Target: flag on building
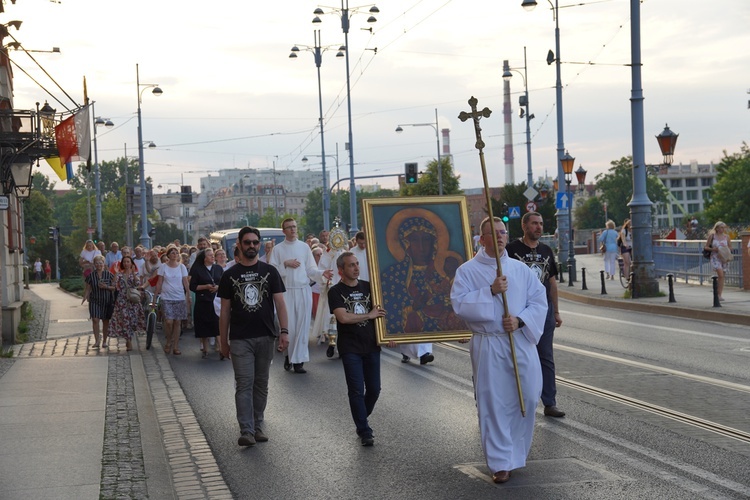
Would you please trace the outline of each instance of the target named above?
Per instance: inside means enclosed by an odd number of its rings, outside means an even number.
[[[61,167],[64,163],[68,180],[73,177],[72,165],[72,161],[77,160],[85,160],[89,157],[91,139],[90,130],[89,107],[85,106],[55,127],[55,136],[61,165]]]
[[[68,179],[66,165],[62,164],[60,157],[52,157],[50,158],[46,158],[47,162],[61,181],[65,181]]]

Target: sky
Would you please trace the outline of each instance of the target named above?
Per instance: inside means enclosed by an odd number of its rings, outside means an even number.
[[[137,63],[142,84],[158,84],[164,93],[158,97],[142,86],[143,139],[159,146],[144,152],[146,174],[165,190],[185,184],[200,192],[199,178],[227,168],[321,169],[317,73],[313,55],[305,46],[314,46],[313,10],[320,5],[327,13],[318,26],[324,50],[321,71],[326,156],[337,154],[341,179],[349,175],[345,60],[334,56],[344,42],[338,1],[330,7],[303,0],[206,2],[158,0],[18,0],[14,6],[7,1],[0,21],[23,20],[22,29],[10,33],[28,50],[60,48],[60,52],[31,54],[77,104],[83,103],[83,76],[97,116],[113,120],[115,128],[97,130],[99,161],[112,161],[125,155],[137,157]],[[521,8],[521,0],[382,0],[376,23],[367,23],[369,5],[350,3],[349,49],[355,176],[403,174],[405,162],[419,162],[421,171],[436,155],[435,130],[430,126],[395,128],[400,124],[434,123],[437,108],[439,129],[449,128],[455,168],[463,189],[483,186],[473,126],[456,118],[473,95],[494,113],[481,123],[490,185],[504,185],[503,60],[523,73],[523,52],[526,45],[531,127],[533,178],[556,174],[555,64],[546,65],[547,51],[555,48],[553,11],[544,0],[531,13]],[[640,3],[646,163],[659,163],[662,158],[655,137],[667,125],[679,135],[673,163],[718,162],[750,139],[750,65],[746,56],[750,41],[750,1],[726,0],[719,5],[701,0],[645,0]],[[587,182],[606,172],[611,162],[632,153],[630,110],[630,0],[607,0],[559,5],[565,148],[588,171]],[[37,82],[14,66],[14,108],[31,109],[46,100],[59,111],[76,106],[24,52],[10,51],[10,57]],[[518,100],[524,81],[516,72],[510,83],[516,183],[526,179],[525,120],[518,117]],[[357,182],[396,188],[396,177]],[[297,59],[288,59],[292,45],[302,48]],[[336,179],[335,158],[327,158],[327,167]],[[43,165],[42,171],[52,177],[52,170]]]

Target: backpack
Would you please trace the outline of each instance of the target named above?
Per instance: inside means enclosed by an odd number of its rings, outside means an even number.
[[[708,250],[704,248],[702,252],[702,254],[705,259],[710,260],[712,252],[711,250]],[[712,243],[713,239],[711,238],[710,240],[712,245]],[[707,240],[707,242],[707,247],[709,244]]]

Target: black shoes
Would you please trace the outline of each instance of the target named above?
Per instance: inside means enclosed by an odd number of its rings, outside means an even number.
[[[544,415],[547,416],[559,418],[560,417],[564,417],[566,413],[560,410],[555,406],[553,405],[551,406],[545,406],[544,409]]]
[[[328,358],[332,358],[334,356],[335,346],[331,345],[329,345],[326,351],[326,355]]]
[[[303,363],[295,363],[294,365],[293,363],[294,373],[296,373],[303,374],[308,372],[303,368]]]
[[[402,357],[401,362],[404,363],[408,363],[410,361],[410,357],[403,354],[402,353]]]
[[[247,433],[242,433],[239,439],[238,440],[238,445],[243,446],[250,447],[248,446],[253,446],[256,444],[256,440],[253,434]]]
[[[289,361],[289,359],[288,354],[285,358],[284,365],[283,365],[285,370],[288,371],[290,370],[292,365],[291,364]]]
[[[361,442],[362,446],[368,447],[374,445],[374,440],[372,436],[365,436],[361,437]]]
[[[430,362],[434,361],[434,356],[430,353],[426,353],[420,357],[420,365],[424,365]]]
[[[267,442],[269,439],[262,431],[260,428],[256,428],[256,433],[255,431],[254,437],[256,442]]]

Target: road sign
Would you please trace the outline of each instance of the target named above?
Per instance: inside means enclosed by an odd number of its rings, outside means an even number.
[[[1,194],[0,199],[0,210],[7,210],[9,207],[9,197]]]
[[[560,209],[567,210],[570,204],[570,198],[566,192],[558,192],[556,199],[556,209]]]
[[[535,202],[531,201],[528,201],[525,207],[526,207],[527,212],[534,212],[537,210],[537,206]]]
[[[528,199],[526,200],[533,201],[539,194],[534,188],[530,187],[522,194]]]
[[[520,207],[516,206],[512,206],[514,207],[509,207],[509,211],[508,215],[510,219],[517,219],[521,217],[520,211]]]
[[[95,233],[95,229],[93,227],[89,227],[87,228],[87,232],[89,235],[93,235]]]

